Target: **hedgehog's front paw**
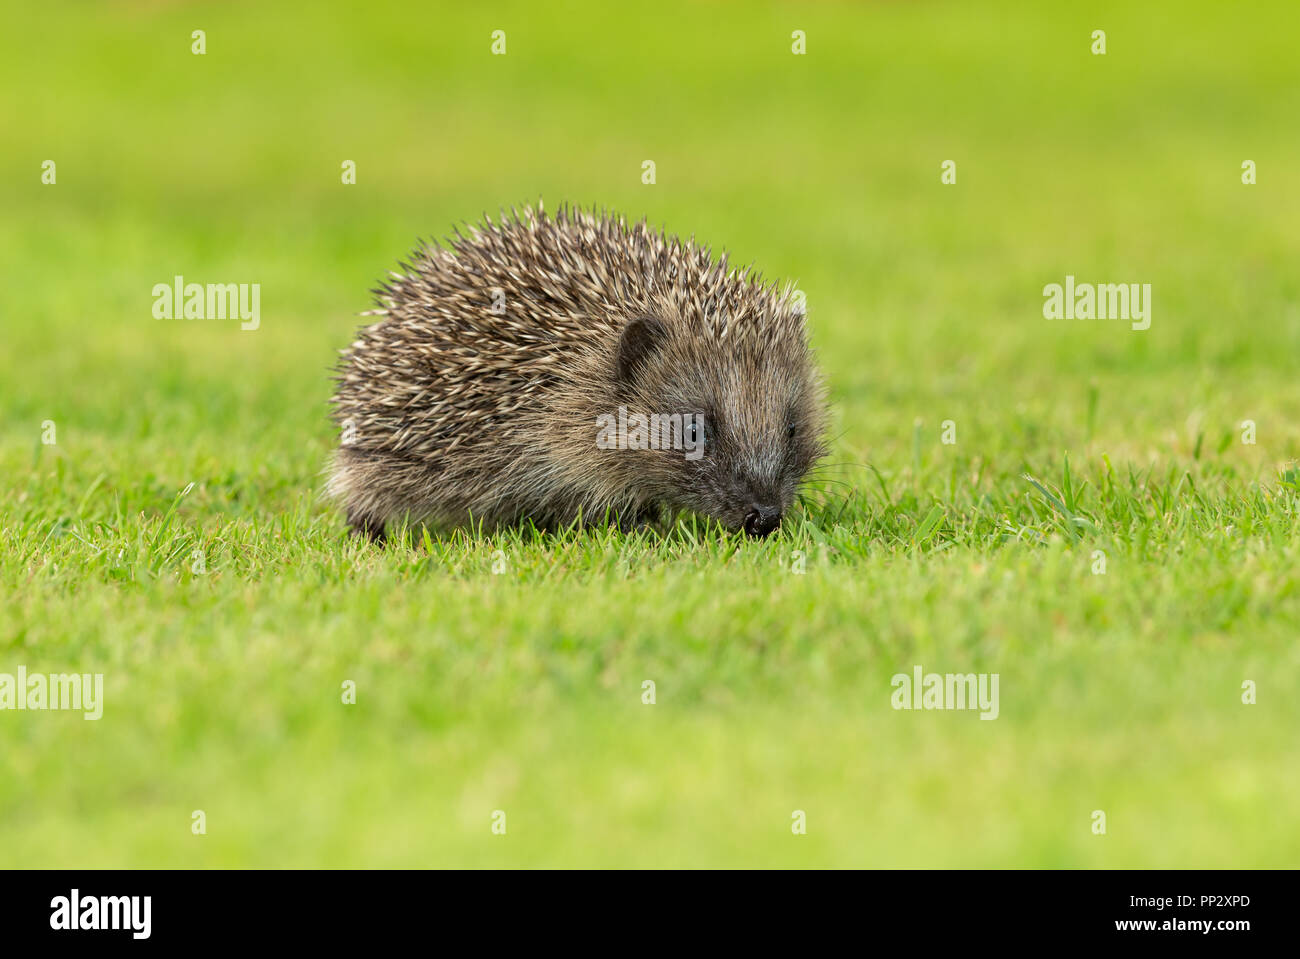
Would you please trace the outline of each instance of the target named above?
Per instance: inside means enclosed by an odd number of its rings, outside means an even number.
[[[371,514],[350,510],[347,515],[350,534],[354,536],[363,536],[376,545],[383,545],[386,540],[385,525],[382,519],[378,519]]]
[[[656,521],[659,514],[658,509],[652,506],[645,506],[633,512],[619,514],[617,521],[617,528],[625,535],[634,535],[640,533],[658,533],[659,531]]]

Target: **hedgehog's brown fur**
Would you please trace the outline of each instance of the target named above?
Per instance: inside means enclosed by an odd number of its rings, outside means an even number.
[[[640,524],[666,511],[690,509],[751,532],[771,532],[812,462],[823,453],[824,405],[800,310],[789,287],[779,291],[750,270],[734,271],[703,247],[609,215],[565,209],[549,217],[541,206],[456,234],[445,248],[424,244],[376,291],[379,321],[362,329],[340,362],[333,414],[344,435],[333,461],[328,490],[344,503],[352,529],[381,539],[386,522],[401,517],[441,524],[480,523],[490,528],[529,519],[544,529],[582,521]],[[690,462],[677,450],[598,449],[596,418],[623,405],[630,411],[704,414],[704,457]]]

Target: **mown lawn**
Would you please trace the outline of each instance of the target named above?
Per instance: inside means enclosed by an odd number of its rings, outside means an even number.
[[[296,14],[253,4],[117,3],[13,9],[0,64],[0,672],[103,672],[104,715],[0,710],[0,866],[1300,866],[1300,377],[1300,81],[1294,5],[1107,4],[1085,12],[1020,4],[530,5],[312,7]],[[834,408],[831,466],[777,538],[749,543],[685,519],[666,535],[424,532],[382,550],[350,540],[320,486],[331,443],[328,370],[369,304],[369,288],[421,237],[537,197],[610,207],[705,239],[804,289]],[[261,283],[261,324],[153,319],[152,287],[179,274],[195,282]],[[1044,319],[1042,289],[1065,279],[1152,284],[1152,323]],[[892,675],[926,671],[999,674],[1000,715],[891,709]],[[1090,54],[1092,30],[1106,30],[1107,54]],[[806,31],[807,55],[790,53],[794,29]],[[507,55],[490,54],[495,29],[506,31]]]

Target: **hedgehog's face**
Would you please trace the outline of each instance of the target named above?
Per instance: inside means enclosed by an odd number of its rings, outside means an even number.
[[[637,484],[651,500],[712,517],[727,527],[763,537],[775,531],[793,502],[800,482],[816,459],[822,455],[823,405],[811,358],[804,342],[747,343],[741,348],[677,330],[657,320],[642,317],[628,324],[620,340],[616,375],[629,413],[659,414],[659,437],[673,437],[679,415],[681,444],[658,442],[659,449],[644,449],[636,462]]]

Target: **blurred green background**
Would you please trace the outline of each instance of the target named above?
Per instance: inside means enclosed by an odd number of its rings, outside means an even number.
[[[0,47],[0,476],[0,670],[104,672],[105,716],[0,711],[0,866],[1294,866],[1300,863],[1300,712],[1296,456],[1300,456],[1300,124],[1295,4],[729,3],[408,5],[108,2],[11,5]],[[350,541],[319,488],[331,436],[328,370],[370,303],[369,289],[422,237],[537,198],[609,207],[709,242],[803,289],[834,406],[833,476],[777,539],[752,544],[682,526],[663,541],[596,532],[559,538],[432,536],[383,552]],[[889,676],[918,664],[933,672],[999,672],[1002,715],[891,710]],[[152,319],[152,286],[178,274],[194,282],[261,283],[261,324]],[[1153,324],[1043,320],[1044,284],[1081,281],[1151,283]],[[791,834],[792,811],[807,812],[808,835]],[[1258,703],[1241,704],[1242,681],[1258,682]],[[357,682],[357,705],[340,703],[342,681]],[[492,31],[506,31],[506,55],[491,55]],[[792,55],[792,31],[806,31],[807,54]],[[339,182],[343,161],[356,161],[356,185]]]

